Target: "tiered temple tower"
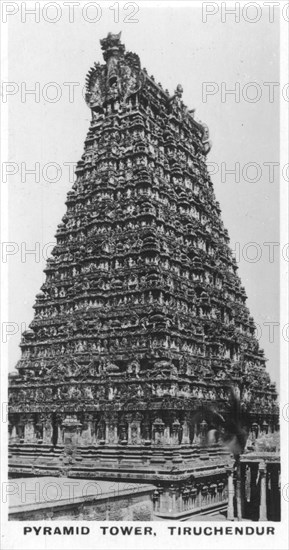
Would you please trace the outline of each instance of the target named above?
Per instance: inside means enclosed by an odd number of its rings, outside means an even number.
[[[244,421],[253,439],[258,433],[277,429],[276,391],[265,369],[265,358],[256,338],[254,322],[246,305],[246,294],[239,277],[206,165],[206,156],[210,149],[208,130],[183,103],[181,85],[172,96],[142,68],[137,54],[126,52],[119,35],[109,34],[101,43],[105,64],[96,63],[88,72],[86,100],[92,115],[83,155],[77,166],[75,183],[67,196],[67,210],[57,229],[55,247],[45,269],[46,280],[36,298],[34,319],[23,335],[21,344],[22,356],[10,378],[10,402],[11,475],[64,475],[142,480],[146,479],[158,485],[154,498],[158,503],[170,487],[171,503],[181,494],[183,507],[204,497],[208,505],[226,501],[228,452],[221,442],[221,435],[230,412],[229,401],[232,390],[239,395]],[[218,429],[220,439],[205,447],[206,433]]]

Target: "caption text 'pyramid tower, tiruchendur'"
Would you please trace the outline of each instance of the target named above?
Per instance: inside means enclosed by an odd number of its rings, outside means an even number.
[[[258,432],[276,430],[278,424],[277,395],[266,371],[264,353],[259,348],[253,320],[246,306],[246,294],[241,284],[206,165],[206,156],[210,149],[208,130],[183,103],[181,85],[172,96],[141,68],[138,55],[125,51],[119,35],[109,34],[101,43],[105,64],[96,63],[88,73],[86,98],[92,117],[83,155],[76,168],[76,180],[67,196],[67,210],[57,229],[57,242],[45,269],[46,280],[36,298],[34,319],[21,338],[22,356],[10,378],[9,398],[10,468],[11,475],[62,475],[78,477],[126,479],[181,487],[184,495],[188,478],[193,496],[201,492],[210,503],[226,501],[228,450],[222,443],[227,420],[230,416],[230,397],[233,392],[240,402],[240,413],[252,439]],[[206,444],[208,431],[217,437]]]

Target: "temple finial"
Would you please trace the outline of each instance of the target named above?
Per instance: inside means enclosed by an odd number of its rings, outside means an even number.
[[[114,56],[118,56],[119,54],[123,54],[125,50],[125,46],[121,43],[120,38],[121,40],[121,31],[117,34],[113,34],[109,32],[106,38],[100,40],[100,42],[103,53],[104,60],[107,61],[110,57]]]

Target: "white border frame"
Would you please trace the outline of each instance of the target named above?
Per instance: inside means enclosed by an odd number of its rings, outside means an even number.
[[[143,549],[172,547],[182,549],[200,548],[249,549],[287,549],[288,545],[289,490],[288,473],[288,429],[289,425],[288,390],[288,343],[280,333],[281,343],[280,361],[281,379],[280,402],[281,460],[282,491],[281,498],[281,522],[263,522],[253,523],[245,521],[237,525],[242,526],[274,526],[276,535],[261,536],[255,535],[240,536],[236,535],[210,536],[169,536],[167,526],[212,526],[214,522],[195,522],[190,523],[176,522],[116,522],[117,526],[130,524],[135,527],[143,525],[152,525],[157,537],[133,536],[102,536],[100,532],[101,522],[54,521],[48,522],[24,522],[8,521],[8,508],[1,497],[1,514],[3,549],[51,549],[60,548],[72,550],[77,548],[93,549],[97,548],[114,549],[133,549],[137,546]],[[288,60],[289,42],[288,38],[289,27],[281,16],[280,21],[281,53],[280,58],[281,69],[280,74],[280,117],[281,137],[280,163],[282,167],[288,163],[288,119],[289,109],[281,94],[282,85],[287,84],[289,71]],[[7,479],[7,438],[6,419],[8,357],[7,346],[1,345],[1,398],[2,408],[1,437],[1,490]],[[67,525],[90,527],[90,534],[85,536],[55,536],[34,535],[23,537],[23,525],[49,526],[53,527]],[[288,182],[280,179],[280,239],[281,247],[289,242],[288,227]],[[289,279],[288,274],[288,263],[281,259],[280,270],[281,274],[280,287],[281,308],[280,323],[283,327],[288,324]],[[8,184],[1,184],[1,241],[8,241]],[[1,263],[1,321],[8,319],[8,266]],[[203,2],[196,1],[165,1],[137,0],[138,6],[152,7],[157,6],[178,7],[184,6],[201,7]],[[2,71],[1,80],[8,80],[8,25],[2,25],[1,43]],[[7,139],[9,126],[7,105],[2,105],[1,156],[2,162],[8,159]],[[237,523],[225,522],[214,523],[217,528],[233,527]],[[115,525],[115,522],[103,522],[104,526]],[[225,4],[232,7],[236,3],[229,1]],[[98,0],[97,4],[105,4],[104,0]],[[279,2],[281,7],[287,2]],[[27,5],[36,3],[28,1]],[[259,0],[256,4],[263,5]]]

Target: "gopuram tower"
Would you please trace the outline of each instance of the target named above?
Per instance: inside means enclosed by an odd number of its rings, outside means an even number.
[[[265,368],[265,358],[256,338],[254,322],[246,305],[246,294],[239,277],[206,164],[206,156],[210,149],[208,130],[183,103],[181,84],[172,96],[142,68],[137,54],[126,52],[119,35],[109,34],[101,43],[105,64],[97,63],[88,71],[86,101],[92,116],[83,154],[76,168],[76,180],[67,196],[67,210],[57,228],[55,247],[45,269],[46,280],[36,297],[34,318],[22,337],[22,356],[10,377],[9,402],[10,475],[61,475],[86,478],[127,480],[154,484],[156,508],[161,512],[163,503],[169,501],[172,513],[199,505],[216,506],[226,502],[230,449],[224,443],[225,425],[231,414],[230,397],[233,392],[240,402],[241,424],[252,442],[260,433],[276,430],[278,424],[277,393]]]

